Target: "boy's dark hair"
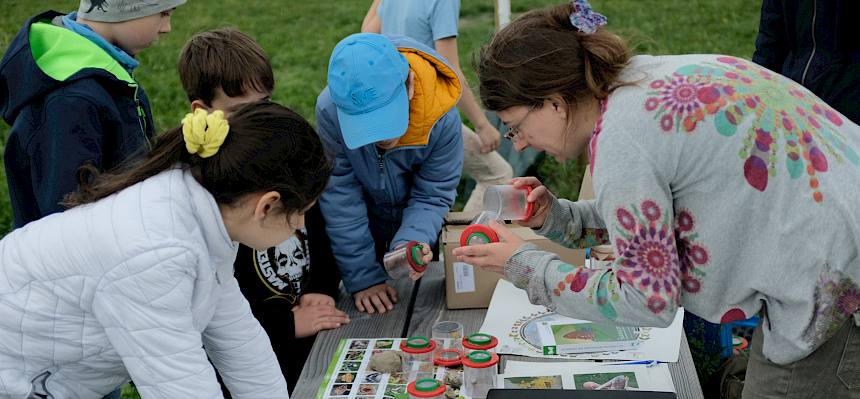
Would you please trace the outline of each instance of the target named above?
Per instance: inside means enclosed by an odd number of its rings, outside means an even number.
[[[83,183],[78,191],[67,196],[64,205],[71,207],[97,201],[174,167],[186,168],[215,199],[219,204],[232,205],[243,196],[250,193],[274,191],[279,193],[286,215],[301,214],[319,198],[326,186],[331,168],[318,135],[304,118],[286,107],[266,100],[246,104],[228,116],[229,132],[217,153],[207,159],[187,151],[181,126],[172,129],[157,137],[154,147],[147,157],[124,171],[98,176],[89,183]],[[91,166],[88,172],[96,172]]]
[[[272,67],[266,54],[256,41],[246,34],[232,28],[223,28],[196,34],[186,43],[181,52],[178,64],[179,75],[184,89],[190,101],[201,100],[207,105],[211,105],[216,88],[220,87],[228,97],[238,97],[253,89],[262,93],[272,93],[274,86],[274,79]]]
[[[521,16],[493,36],[490,42],[482,47],[476,64],[480,85],[480,96],[485,106],[490,110],[497,111],[520,105],[539,106],[553,95],[559,94],[572,107],[580,100],[590,97],[604,99],[616,88],[630,83],[619,81],[619,75],[628,64],[632,53],[621,38],[602,28],[591,34],[582,33],[570,23],[570,16],[574,9],[573,4],[564,4],[528,12]]]

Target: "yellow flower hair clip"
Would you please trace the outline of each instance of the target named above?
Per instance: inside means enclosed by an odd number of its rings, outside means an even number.
[[[222,111],[215,111],[210,114],[202,108],[199,108],[192,113],[188,113],[182,120],[183,135],[187,151],[192,154],[196,154],[203,158],[207,158],[216,154],[226,137],[229,130],[229,124]]]

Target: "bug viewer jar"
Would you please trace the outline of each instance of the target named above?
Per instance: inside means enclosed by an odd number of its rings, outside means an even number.
[[[411,337],[401,342],[400,349],[404,354],[403,370],[408,372],[418,368],[421,363],[431,363],[434,361],[433,354],[437,346],[435,342],[423,336],[414,336],[416,337]]]
[[[464,378],[463,385],[465,394],[474,399],[481,399],[486,398],[489,390],[495,387],[495,382],[497,378],[498,374],[497,366],[499,359],[497,354],[488,352],[483,350],[477,350],[467,355],[463,361],[464,369]]]
[[[502,220],[527,220],[532,216],[534,209],[534,203],[526,201],[528,196],[532,190],[531,186],[515,187],[512,185],[495,185],[487,188],[484,196],[483,209],[497,214]]]
[[[464,350],[464,354],[468,356],[471,352],[480,350],[494,352],[496,347],[498,344],[498,339],[494,336],[482,333],[475,333],[463,338],[462,343]]]
[[[437,380],[429,378],[425,378],[414,381],[408,384],[407,389],[409,399],[445,399],[446,385],[443,383]]]
[[[495,220],[503,225],[504,221],[497,213],[490,211],[483,211],[462,231],[460,238],[460,246],[478,245],[490,243],[499,242],[499,238],[496,232],[489,226],[489,221]]]
[[[423,251],[423,245],[415,241],[411,241],[406,244],[394,250],[387,253],[383,256],[383,265],[390,278],[396,280],[408,276],[410,271],[414,271],[418,273],[422,273],[426,270],[427,266],[423,261],[424,254]]]

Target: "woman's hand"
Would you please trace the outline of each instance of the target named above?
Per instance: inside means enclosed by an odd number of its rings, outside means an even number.
[[[534,209],[531,217],[525,221],[515,221],[520,225],[533,228],[541,228],[545,222],[550,210],[554,196],[536,177],[519,177],[511,180],[511,184],[515,187],[523,187],[528,186],[532,188],[532,192],[527,196],[527,202],[534,203]]]
[[[503,274],[507,260],[525,243],[525,241],[501,224],[494,220],[491,220],[489,225],[499,236],[502,242],[461,247],[453,249],[453,253],[458,259],[456,260],[480,267],[485,270]]]

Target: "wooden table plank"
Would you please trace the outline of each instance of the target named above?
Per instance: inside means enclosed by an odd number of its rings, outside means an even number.
[[[370,314],[359,312],[354,305],[352,296],[347,293],[342,286],[337,307],[349,315],[351,322],[347,325],[337,329],[322,331],[317,337],[297,383],[293,389],[291,397],[307,399],[314,398],[323,380],[327,368],[341,339],[354,338],[400,337],[404,329],[409,309],[409,302],[414,286],[409,279],[397,281],[394,285],[398,292],[399,302],[392,311],[382,314]]]
[[[483,322],[487,309],[450,310],[446,308],[445,297],[444,269],[441,264],[434,263],[422,279],[421,285],[417,294],[411,323],[407,330],[407,335],[430,335],[432,327],[436,322],[443,320],[457,321],[464,325],[464,333],[469,334],[478,331]],[[680,345],[680,355],[678,363],[669,363],[669,368],[679,399],[700,399],[704,397],[698,380],[686,338],[683,333]],[[504,371],[504,363],[509,360],[526,361],[559,361],[555,359],[544,359],[505,355],[502,358],[500,371]]]

